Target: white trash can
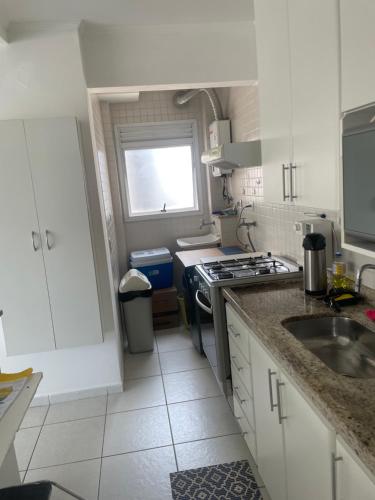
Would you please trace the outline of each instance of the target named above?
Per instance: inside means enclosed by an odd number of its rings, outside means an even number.
[[[129,351],[132,353],[140,353],[154,350],[154,336],[152,314],[152,294],[153,290],[148,278],[135,269],[131,269],[122,279],[119,288],[119,300],[121,304],[124,316],[125,328],[128,341]]]

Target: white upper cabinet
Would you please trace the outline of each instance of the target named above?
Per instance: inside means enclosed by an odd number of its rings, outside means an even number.
[[[342,110],[346,111],[375,101],[375,66],[374,62],[375,32],[374,28],[375,14],[375,4],[374,0],[340,0],[341,37],[342,77]]]
[[[3,233],[0,248],[1,270],[0,287],[0,308],[4,310],[3,327],[7,355],[23,354],[97,343],[102,341],[102,334],[95,272],[86,199],[83,168],[76,120],[72,118],[49,119],[0,122],[0,226]]]
[[[45,120],[25,120],[25,126],[41,232],[44,243],[44,255],[50,300],[57,348],[70,347],[100,342],[102,337],[97,290],[86,198],[83,169],[76,120],[72,118],[58,118]]]
[[[53,349],[55,345],[47,285],[44,267],[42,242],[34,199],[34,195],[26,145],[23,121],[19,120],[0,121],[0,226],[1,230],[0,259],[0,307],[3,311],[2,323],[5,334],[6,349],[8,354],[21,354]]]
[[[332,209],[339,208],[338,188],[340,131],[339,78],[339,30],[338,7],[336,0],[288,0],[289,12],[291,75],[293,156],[294,165],[293,180],[297,204]]]
[[[281,201],[290,194],[289,183],[287,182],[283,193],[283,177],[287,180],[287,172],[283,172],[283,163],[287,168],[292,161],[291,126],[291,102],[289,40],[287,0],[255,0],[254,5],[255,10],[257,57],[259,83],[260,117],[262,149],[262,159],[264,182],[264,195],[265,201]]]
[[[260,118],[265,201],[293,203],[330,209],[338,209],[339,115],[339,47],[338,8],[336,0],[255,0],[255,15],[260,105]]]

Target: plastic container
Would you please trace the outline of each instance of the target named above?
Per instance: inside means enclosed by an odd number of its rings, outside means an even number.
[[[342,254],[340,252],[336,252],[335,256],[335,260],[332,265],[332,286],[337,289],[352,289],[352,283],[346,275],[346,264],[343,260]]]
[[[164,247],[160,248],[131,252],[130,257],[130,267],[138,270],[146,276],[154,289],[170,288],[173,284],[173,259],[168,249]]]
[[[138,283],[133,271],[131,269],[124,277],[121,281],[118,295],[122,308],[126,333],[127,335],[129,351],[132,353],[140,353],[154,350],[154,336],[152,312],[152,296],[153,290],[151,284],[140,272],[138,278]]]

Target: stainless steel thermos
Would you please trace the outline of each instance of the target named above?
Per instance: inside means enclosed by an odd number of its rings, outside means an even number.
[[[327,288],[326,252],[326,241],[324,236],[319,233],[308,233],[303,240],[304,256],[304,283],[305,293],[311,295],[325,295]]]

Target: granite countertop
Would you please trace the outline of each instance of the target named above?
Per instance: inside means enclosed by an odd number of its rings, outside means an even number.
[[[288,318],[295,318],[307,316],[332,316],[337,315],[320,301],[305,295],[301,281],[284,281],[243,287],[223,288],[224,296],[231,304],[281,366],[291,377],[315,406],[356,454],[368,469],[375,475],[375,379],[356,379],[343,376],[331,370],[290,333],[282,325],[282,321]],[[365,316],[364,311],[375,304],[375,292],[364,288],[367,298],[365,303],[355,306],[346,306],[338,315],[352,318],[375,332],[375,324]]]

